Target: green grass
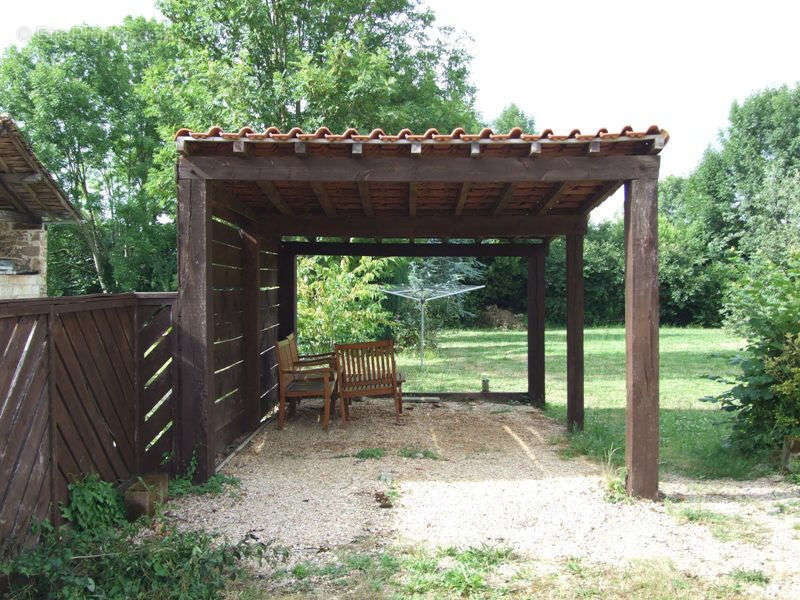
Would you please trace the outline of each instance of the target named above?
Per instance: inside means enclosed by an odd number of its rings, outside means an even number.
[[[438,460],[442,457],[436,452],[428,449],[422,449],[414,447],[404,447],[398,453],[402,458]]]
[[[326,564],[301,563],[288,572],[279,570],[271,578],[271,589],[260,590],[253,586],[248,594],[237,596],[242,599],[269,598],[278,599],[327,598],[456,599],[555,599],[600,598],[645,600],[738,599],[760,597],[751,587],[765,584],[770,580],[760,571],[737,570],[726,576],[711,580],[683,574],[666,561],[633,561],[623,566],[607,566],[588,563],[579,558],[553,561],[542,570],[540,562],[516,556],[510,549],[483,546],[468,548],[445,548],[436,550],[388,548],[378,553],[365,552],[341,555]]]
[[[381,448],[366,448],[360,450],[353,455],[352,456],[358,459],[364,460],[371,459],[381,459],[385,454],[385,450]]]
[[[732,416],[718,409],[718,405],[698,401],[703,397],[721,392],[727,387],[709,376],[728,377],[736,372],[728,361],[742,345],[741,340],[720,329],[662,327],[660,333],[660,413],[661,435],[660,459],[662,470],[700,478],[750,478],[772,471],[768,457],[757,455],[743,456],[726,447],[725,440],[731,428]],[[427,352],[425,370],[420,370],[415,351],[403,352],[397,359],[408,380],[403,391],[432,392],[479,392],[482,377],[489,377],[491,391],[525,392],[527,387],[527,335],[525,331],[450,330],[440,333],[437,350]],[[620,448],[614,458],[619,466],[624,459],[625,429],[625,353],[624,328],[620,327],[587,328],[584,335],[586,420],[584,431],[569,436],[566,454],[585,454],[603,461],[610,448]],[[562,421],[566,418],[566,333],[563,328],[546,331],[546,382],[547,414]]]
[[[751,520],[735,515],[730,515],[716,512],[697,506],[692,506],[675,509],[672,505],[668,505],[668,511],[681,523],[695,523],[708,527],[713,536],[721,541],[737,541],[754,545],[762,545],[766,543],[768,531],[761,525]]]

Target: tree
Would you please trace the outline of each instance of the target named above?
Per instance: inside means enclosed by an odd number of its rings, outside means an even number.
[[[535,121],[533,117],[528,115],[513,102],[504,108],[493,124],[494,130],[498,132],[507,132],[515,127],[519,127],[526,132],[535,132]]]
[[[473,128],[477,123],[468,69],[470,60],[458,36],[435,28],[433,13],[412,0],[383,0],[375,3],[358,0],[234,0],[223,3],[200,0],[160,0],[159,9],[172,22],[178,37],[191,46],[206,50],[210,59],[231,71],[250,124],[257,127],[269,126],[314,128],[324,124],[333,129],[381,127],[390,131],[405,127],[421,130],[431,126],[446,129],[459,125]]]
[[[23,49],[11,47],[0,60],[0,107],[18,119],[43,162],[54,174],[69,197],[86,218],[72,229],[52,228],[51,236],[80,234],[86,244],[59,244],[57,240],[51,240],[52,247],[68,253],[69,259],[54,263],[68,270],[86,268],[81,254],[86,248],[91,253],[95,283],[90,285],[85,273],[69,275],[60,279],[84,283],[84,290],[55,283],[52,288],[82,292],[98,289],[104,292],[132,289],[136,282],[122,277],[116,266],[126,263],[132,249],[152,238],[151,230],[175,228],[158,220],[164,206],[143,193],[154,150],[160,142],[154,120],[147,118],[136,88],[151,63],[165,60],[166,26],[142,19],[128,19],[122,26],[109,28],[77,27],[67,31],[37,33]],[[152,280],[164,281],[170,277],[144,272],[144,276]],[[174,265],[167,265],[167,270],[174,272]],[[147,251],[161,251],[160,246]],[[57,280],[60,274],[51,270]]]

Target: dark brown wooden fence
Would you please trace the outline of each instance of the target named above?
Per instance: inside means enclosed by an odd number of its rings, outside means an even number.
[[[0,541],[0,550],[7,544],[30,540],[30,520],[48,517],[58,521],[58,503],[67,501],[67,484],[81,474],[93,472],[110,481],[123,481],[137,473],[170,468],[176,442],[175,407],[177,392],[173,323],[176,294],[130,294],[5,301],[0,302]]]

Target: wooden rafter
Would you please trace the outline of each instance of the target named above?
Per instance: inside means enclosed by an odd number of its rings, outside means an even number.
[[[269,181],[261,181],[256,183],[265,194],[275,208],[282,214],[289,216],[293,215],[293,211],[286,205],[281,196],[279,191],[273,182]]]
[[[368,242],[358,243],[332,242],[281,242],[280,251],[295,255],[346,256],[406,256],[410,257],[433,256],[480,256],[484,257],[507,256],[527,256],[541,249],[542,244],[488,244],[458,243],[427,243],[423,244],[407,243],[390,243],[380,244]]]
[[[460,185],[457,202],[454,213],[456,217],[461,216],[468,197],[471,186],[469,182],[465,182]]]
[[[368,182],[361,181],[357,184],[359,196],[364,214],[369,217],[374,216],[374,211],[370,196],[370,192]]]
[[[604,185],[600,191],[586,201],[581,208],[582,214],[587,215],[595,208],[616,192],[622,184],[622,182],[611,182]]]
[[[544,200],[539,208],[536,212],[537,215],[543,215],[550,211],[557,203],[561,198],[565,192],[571,188],[571,184],[567,181],[556,186],[553,190]]]
[[[317,182],[312,182],[311,186],[323,211],[327,217],[336,217],[336,211],[331,202],[323,183]]]
[[[507,205],[510,201],[513,195],[514,189],[514,185],[511,183],[506,183],[503,188],[496,204],[491,213],[494,216],[500,215],[505,209]]]
[[[40,218],[35,215],[18,199],[16,195],[7,185],[3,179],[0,179],[0,197],[5,199],[14,207],[16,211],[26,216],[34,223],[40,223]]]

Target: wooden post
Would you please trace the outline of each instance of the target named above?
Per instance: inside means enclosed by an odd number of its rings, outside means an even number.
[[[178,355],[177,366],[179,370],[180,388],[176,413],[179,426],[178,460],[180,469],[184,470],[195,453],[197,460],[196,478],[204,482],[213,473],[216,454],[213,416],[214,382],[213,347],[213,309],[211,291],[211,207],[214,191],[213,183],[200,179],[179,179],[178,184],[178,271],[179,275],[178,312],[176,331],[178,338]]]
[[[625,186],[624,224],[625,228],[625,301],[627,412],[626,437],[627,490],[630,494],[641,497],[656,499],[658,494],[659,430],[659,351],[658,347],[659,323],[657,178],[628,181]]]
[[[278,256],[278,286],[279,320],[278,335],[281,340],[290,334],[296,332],[297,304],[297,256],[280,248]]]
[[[544,408],[545,400],[545,274],[545,245],[541,244],[528,259],[527,307],[528,321],[528,391],[529,401],[535,406]]]
[[[260,321],[259,301],[260,285],[260,244],[257,238],[249,234],[244,230],[240,230],[243,247],[243,345],[244,370],[243,392],[246,409],[246,430],[251,430],[259,424],[261,416],[259,392],[259,335],[262,329]]]
[[[584,357],[583,340],[584,318],[583,247],[583,235],[566,235],[567,332],[567,425],[570,430],[582,430],[584,425]]]

